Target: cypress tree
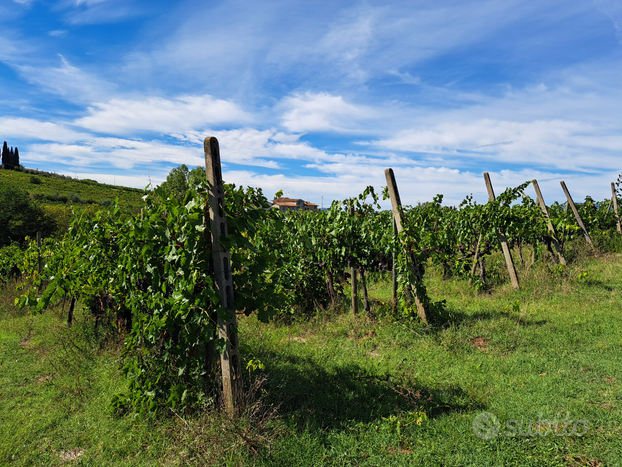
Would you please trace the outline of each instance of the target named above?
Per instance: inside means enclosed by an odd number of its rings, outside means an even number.
[[[10,159],[9,161],[10,156],[8,148],[7,143],[8,142],[4,141],[2,152],[2,163],[5,168],[8,168],[8,166],[10,162]]]
[[[14,161],[14,151],[13,147],[10,148],[9,157],[9,165],[12,170],[15,166]]]
[[[19,162],[19,154],[18,149],[19,148],[15,147],[14,156],[14,165],[15,167],[19,167],[20,163]]]

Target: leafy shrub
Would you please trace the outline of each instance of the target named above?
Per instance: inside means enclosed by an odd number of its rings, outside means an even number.
[[[23,252],[17,243],[0,248],[0,283],[6,282],[10,279],[21,276],[21,265],[23,261]]]
[[[33,203],[24,191],[12,189],[5,185],[0,185],[0,227],[0,246],[8,245],[12,242],[22,243],[26,236],[35,237],[38,230],[44,237],[50,235],[56,229],[56,224],[54,219],[46,215],[42,208]]]
[[[46,195],[46,199],[53,202],[59,202],[66,203],[68,199],[67,195],[62,195],[57,192],[54,193]]]
[[[75,204],[82,203],[82,200],[78,194],[72,192],[67,195],[67,201],[73,204]]]

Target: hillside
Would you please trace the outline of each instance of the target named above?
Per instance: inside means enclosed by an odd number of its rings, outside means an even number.
[[[97,182],[93,180],[79,180],[44,172],[35,173],[31,172],[23,172],[8,170],[0,170],[0,183],[25,191],[42,205],[81,205],[95,204],[107,206],[117,197],[121,206],[132,210],[139,210],[142,203],[141,198],[145,191],[141,189],[110,185]]]

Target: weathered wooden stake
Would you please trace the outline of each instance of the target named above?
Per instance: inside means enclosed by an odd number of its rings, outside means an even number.
[[[622,229],[620,219],[618,213],[617,196],[615,188],[615,183],[612,182],[611,185],[612,195],[612,199],[614,210],[616,220],[617,230],[619,234],[622,234]]]
[[[560,262],[561,264],[565,265],[566,262],[561,245],[557,239],[557,235],[554,227],[551,222],[549,214],[537,181],[535,178],[532,182],[537,195],[537,203],[540,207],[547,221],[548,228],[551,233],[552,244],[553,243]]]
[[[221,364],[225,407],[230,416],[234,414],[236,399],[241,382],[241,374],[238,345],[237,320],[233,306],[234,296],[234,287],[230,264],[230,254],[220,241],[220,237],[228,237],[227,223],[224,211],[224,191],[218,140],[214,137],[207,137],[204,141],[204,149],[207,179],[211,187],[208,198],[209,202],[210,227],[212,239],[212,253],[213,268],[216,279],[216,284],[221,296],[221,305],[226,311],[227,315],[223,316],[219,313],[217,324],[219,337],[225,341],[225,348],[221,356]]]
[[[500,240],[506,263],[512,284],[515,289],[519,289],[519,283],[517,275],[514,266],[511,254],[509,250],[504,232],[498,232],[499,240]],[[490,201],[495,201],[495,196],[489,174],[485,171],[484,177]]]
[[[398,290],[397,284],[396,257],[396,253],[397,252],[393,251],[392,256],[392,295],[393,307],[395,311],[397,308],[397,288]],[[396,224],[393,218],[393,237],[395,242],[397,235],[397,229]]]
[[[393,170],[389,168],[385,170],[385,176],[387,181],[392,207],[393,216],[398,234],[403,230],[402,206]],[[416,287],[414,289],[414,297],[418,314],[422,321],[428,325],[427,312]],[[413,270],[415,275],[415,280],[422,285],[423,280],[423,276],[421,272],[420,267],[414,255],[408,246],[406,247],[406,253],[410,259],[413,266]]]
[[[479,258],[480,251],[480,246],[482,238],[482,234],[480,232],[478,239],[475,251],[475,254],[471,270],[471,275],[472,277],[475,273]],[[471,277],[470,282],[472,282],[472,278]]]
[[[73,320],[73,316],[76,299],[74,295],[73,297],[72,295],[69,307],[67,321],[67,325],[68,327],[72,327]]]
[[[571,208],[574,214],[576,220],[582,230],[585,238],[592,248],[594,248],[592,241],[583,223],[579,213],[576,207],[568,190],[564,181],[560,181],[563,190],[567,198],[567,203]]]
[[[353,316],[356,316],[358,312],[358,304],[357,281],[357,270],[354,258],[350,257],[351,275],[351,309]],[[354,206],[350,206],[350,211],[349,209],[350,216],[354,216]]]
[[[42,267],[41,248],[41,232],[37,231],[37,238],[38,258],[38,272],[40,275],[42,271]]]
[[[360,278],[361,284],[363,291],[363,298],[364,308],[367,318],[371,317],[371,312],[368,294],[366,280],[365,275],[365,271],[364,267],[360,267]]]

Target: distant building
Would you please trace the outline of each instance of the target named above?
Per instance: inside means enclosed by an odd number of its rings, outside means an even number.
[[[282,211],[287,211],[291,210],[296,211],[309,211],[318,212],[318,205],[301,199],[293,199],[285,197],[273,199],[273,207],[281,210]]]

